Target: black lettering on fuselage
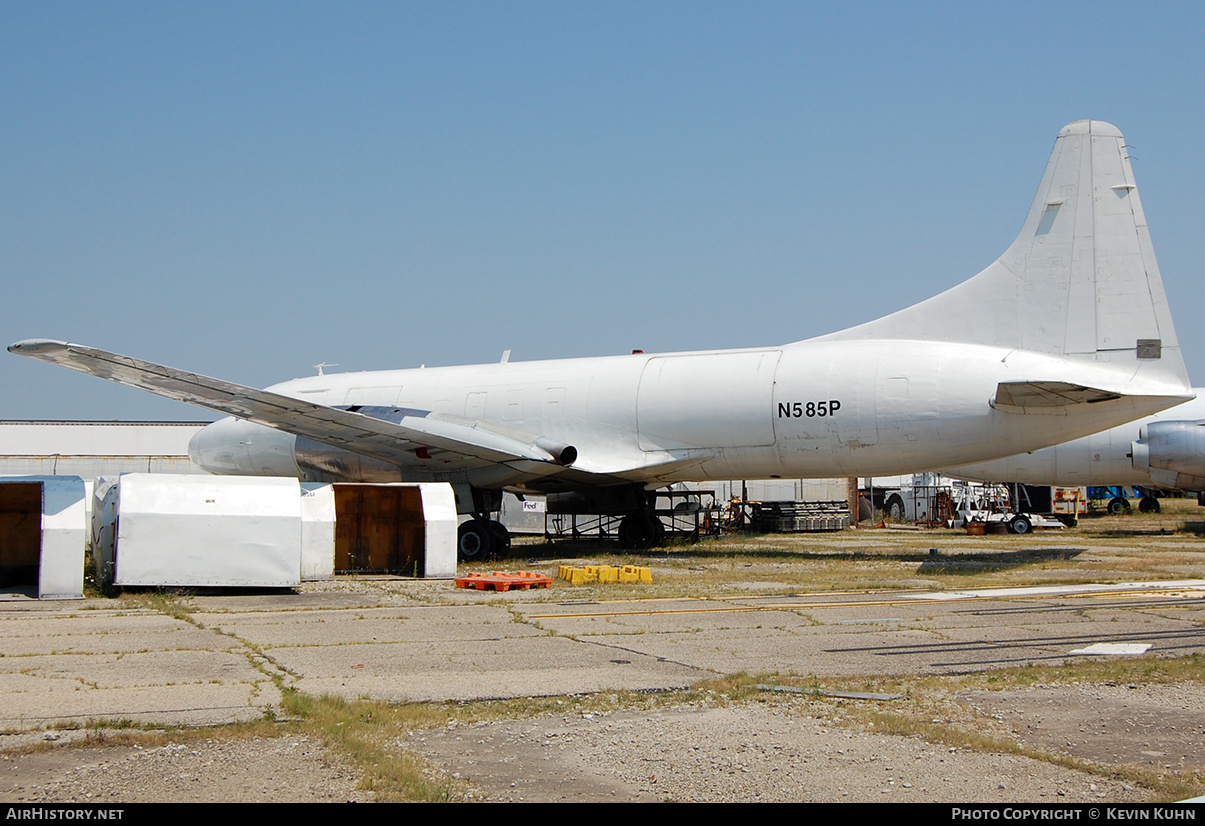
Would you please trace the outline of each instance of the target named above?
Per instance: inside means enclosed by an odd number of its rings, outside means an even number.
[[[777,414],[778,418],[823,418],[836,415],[842,406],[840,400],[832,399],[828,400],[822,400],[783,402],[778,402]]]

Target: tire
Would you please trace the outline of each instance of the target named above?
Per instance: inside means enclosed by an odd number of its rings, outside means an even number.
[[[506,526],[499,522],[490,520],[484,523],[488,528],[491,534],[493,541],[493,552],[491,556],[494,558],[503,559],[509,557],[511,548],[511,535]]]
[[[462,524],[458,531],[458,556],[461,561],[468,562],[476,562],[488,559],[493,555],[495,546],[493,529],[489,528],[490,523],[479,519],[472,519]]]
[[[1130,511],[1130,506],[1128,501],[1122,497],[1115,497],[1108,502],[1107,509],[1108,513],[1112,515],[1118,515]]]
[[[1161,509],[1160,503],[1157,498],[1148,495],[1142,497],[1139,503],[1139,511],[1143,513],[1159,513]]]
[[[649,514],[651,533],[651,543],[649,547],[657,547],[664,544],[666,537],[666,530],[664,524],[659,517],[654,514]]]
[[[653,547],[664,537],[664,527],[658,518],[650,514],[636,513],[624,517],[619,526],[619,539],[622,547],[641,550]]]
[[[902,521],[905,513],[904,503],[900,496],[893,494],[887,499],[884,508],[886,518],[896,521]]]
[[[1032,524],[1029,518],[1023,515],[1016,515],[1008,523],[1010,532],[1014,534],[1023,535],[1032,532]]]

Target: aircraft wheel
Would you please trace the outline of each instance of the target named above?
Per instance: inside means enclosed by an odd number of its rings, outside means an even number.
[[[496,558],[508,558],[511,548],[511,535],[506,526],[499,522],[494,521],[485,522],[492,535],[494,549],[492,556]]]
[[[635,513],[624,517],[619,526],[619,538],[621,546],[631,549],[646,549],[654,546],[657,542],[659,535],[663,537],[664,533],[664,528],[656,517],[642,513]]]
[[[894,494],[887,499],[884,509],[886,516],[893,521],[903,521],[905,510],[903,501],[898,495]]]
[[[1161,509],[1160,503],[1157,498],[1148,495],[1142,497],[1139,503],[1139,510],[1143,513],[1159,513]]]
[[[1023,515],[1016,515],[1008,522],[1010,532],[1017,534],[1029,534],[1032,530],[1032,524],[1029,518]]]
[[[462,524],[458,531],[458,555],[461,561],[469,562],[481,561],[490,557],[494,551],[494,533],[486,520],[472,519]]]
[[[1119,515],[1130,510],[1129,502],[1124,497],[1115,497],[1108,502],[1107,509],[1109,514],[1115,515]]]
[[[654,514],[649,514],[650,526],[652,529],[652,542],[650,547],[657,547],[664,543],[666,536],[666,531],[664,525],[659,517]]]

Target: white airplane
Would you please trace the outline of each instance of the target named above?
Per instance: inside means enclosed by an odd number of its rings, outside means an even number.
[[[947,469],[942,472],[952,477],[977,481],[1003,481],[1034,485],[1081,486],[1139,486],[1205,493],[1205,388],[1194,388],[1198,398],[1149,417],[1059,445],[1001,459]],[[1158,500],[1148,495],[1141,499],[1140,508],[1145,511],[1158,511]],[[1109,510],[1116,513],[1129,508],[1124,498],[1116,497],[1108,503]]]
[[[1062,129],[1020,235],[1000,258],[973,278],[923,303],[849,330],[775,347],[527,362],[309,376],[259,390],[71,343],[28,339],[8,350],[230,415],[199,432],[189,447],[193,460],[214,473],[292,476],[318,481],[449,481],[455,488],[459,511],[476,516],[461,527],[460,552],[467,559],[507,547],[506,529],[488,519],[505,490],[549,493],[549,511],[621,514],[620,536],[630,546],[648,546],[659,541],[663,528],[652,512],[652,491],[671,483],[720,479],[883,476],[983,461],[1057,444],[1130,421],[1193,398],[1122,136],[1112,124],[1081,120]]]

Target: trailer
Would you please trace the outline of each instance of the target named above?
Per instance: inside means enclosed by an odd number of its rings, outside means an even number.
[[[1132,508],[1129,498],[1131,497],[1139,499],[1139,510],[1143,513],[1158,513],[1161,508],[1154,490],[1143,486],[1133,485],[1131,495],[1125,486],[1091,486],[1087,488],[1087,500],[1090,508],[1103,507],[1109,514],[1114,515],[1131,512]],[[1202,494],[1198,494],[1198,504],[1202,504]]]
[[[995,512],[1002,509],[1008,500],[1008,493],[1002,485],[976,483],[953,479],[936,472],[928,472],[905,476],[865,479],[859,491],[887,521],[908,522],[931,525],[946,525],[955,519],[960,510],[983,510]]]
[[[977,524],[983,525],[986,533],[998,533],[1027,534],[1038,528],[1064,529],[1069,526],[1063,521],[1045,514],[1025,513],[1018,513],[1010,511],[996,512],[985,510],[960,511],[959,518],[950,527],[965,527],[969,533],[977,532],[971,527]]]

